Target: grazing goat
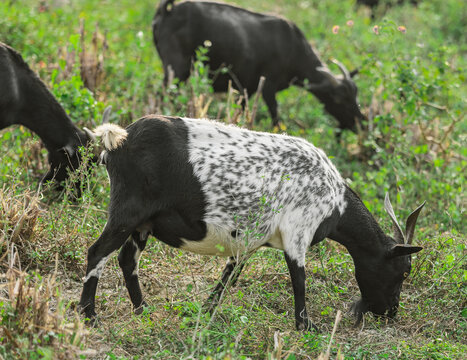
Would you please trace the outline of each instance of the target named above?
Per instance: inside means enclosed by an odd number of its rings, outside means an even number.
[[[244,259],[263,246],[283,250],[290,273],[295,298],[295,317],[297,329],[310,329],[315,327],[308,318],[305,305],[305,257],[307,249],[327,237],[340,243],[348,249],[355,263],[356,278],[363,297],[352,307],[359,320],[367,310],[380,315],[396,316],[401,286],[411,269],[411,254],[420,251],[422,247],[410,245],[420,207],[408,219],[406,237],[400,230],[388,199],[386,206],[397,230],[395,239],[385,235],[357,195],[349,188],[334,166],[321,150],[301,138],[252,131],[207,120],[149,115],[137,121],[126,128],[102,126],[95,130],[96,135],[101,136],[106,149],[104,158],[111,184],[111,193],[108,221],[99,239],[89,248],[86,275],[80,302],[81,309],[90,320],[95,317],[95,296],[98,280],[111,253],[121,248],[118,258],[133,305],[138,312],[144,304],[138,280],[138,260],[150,235],[171,246],[201,254],[226,256],[230,258],[219,283],[207,301],[211,310],[217,303],[228,280],[235,282],[241,269],[238,259]]]
[[[58,183],[68,178],[68,169],[74,169],[78,168],[81,158],[78,150],[80,146],[85,146],[92,140],[89,134],[76,127],[67,115],[65,111],[45,85],[26,63],[18,52],[5,44],[0,43],[0,102],[0,130],[15,124],[22,125],[34,132],[40,137],[48,152],[49,170],[41,180],[41,184],[53,179]]]
[[[208,39],[212,44],[209,49],[207,65],[214,71],[210,75],[213,79],[213,87],[216,92],[226,92],[231,79],[233,86],[243,92],[245,88],[249,95],[255,93],[261,76],[266,78],[262,94],[275,126],[279,120],[277,109],[276,93],[293,85],[304,87],[315,95],[324,105],[326,111],[338,120],[340,129],[356,130],[356,123],[365,118],[360,111],[357,101],[357,88],[352,78],[358,71],[349,72],[341,63],[336,62],[342,72],[342,77],[334,76],[320,60],[298,27],[292,22],[272,16],[253,12],[226,4],[210,2],[183,2],[174,6],[174,0],[162,0],[153,19],[153,30],[154,42],[163,64],[165,75],[164,81],[166,84],[171,75],[183,81],[189,77],[192,61],[195,56],[195,50]],[[216,70],[228,67],[228,73]]]

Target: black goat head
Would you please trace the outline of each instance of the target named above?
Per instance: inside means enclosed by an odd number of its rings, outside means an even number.
[[[326,111],[333,116],[339,121],[339,125],[341,129],[349,129],[356,132],[357,128],[357,124],[361,125],[361,120],[366,119],[365,115],[361,113],[357,100],[357,87],[352,78],[358,73],[358,69],[349,72],[345,66],[337,60],[331,61],[337,65],[343,75],[335,75],[326,67],[317,67],[316,70],[321,76],[322,80],[317,83],[309,84],[307,88],[318,97],[324,105]]]

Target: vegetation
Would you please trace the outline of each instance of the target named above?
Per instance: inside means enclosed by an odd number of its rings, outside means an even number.
[[[0,259],[1,263],[0,312],[0,357],[7,359],[42,358],[176,359],[185,358],[228,359],[309,359],[324,358],[329,344],[331,359],[462,359],[466,352],[467,289],[465,192],[467,156],[466,136],[467,18],[465,3],[459,0],[427,0],[414,7],[408,3],[386,9],[380,5],[373,21],[367,8],[355,6],[354,1],[280,0],[238,0],[228,1],[253,10],[279,14],[297,23],[326,62],[335,57],[349,68],[361,67],[356,81],[363,111],[369,115],[368,129],[357,135],[346,131],[339,143],[336,139],[336,121],[324,113],[319,101],[302,89],[290,88],[279,94],[281,129],[272,129],[266,107],[260,99],[254,129],[285,132],[304,138],[324,149],[385,230],[390,231],[390,221],[383,209],[384,194],[389,190],[398,217],[403,220],[414,207],[426,199],[415,238],[424,250],[413,257],[413,271],[403,287],[399,317],[390,322],[367,316],[357,329],[347,312],[350,301],[359,294],[353,272],[352,260],[344,248],[328,240],[309,250],[307,268],[307,302],[310,316],[320,326],[321,333],[299,332],[294,330],[293,295],[286,265],[281,253],[270,249],[258,252],[249,261],[237,285],[229,290],[213,319],[200,310],[203,301],[220,275],[225,260],[184,253],[151,239],[140,261],[140,276],[149,309],[139,316],[134,315],[115,256],[109,261],[98,291],[97,308],[101,315],[99,328],[85,329],[75,312],[84,274],[87,248],[97,239],[105,223],[110,188],[104,169],[97,166],[91,176],[82,173],[83,198],[76,200],[69,191],[58,194],[49,187],[37,194],[38,181],[47,167],[46,153],[35,135],[20,126],[0,131]],[[99,123],[105,106],[113,105],[112,121],[125,125],[147,113],[209,117],[250,126],[254,97],[244,113],[239,106],[240,95],[233,90],[227,95],[213,94],[205,68],[199,60],[194,66],[194,75],[183,85],[176,81],[164,90],[162,66],[152,42],[151,25],[156,0],[129,1],[9,0],[0,2],[0,40],[17,49],[49,87],[77,125],[91,127]],[[331,334],[339,309],[345,314],[330,343]],[[198,58],[209,56],[209,49],[201,49]]]

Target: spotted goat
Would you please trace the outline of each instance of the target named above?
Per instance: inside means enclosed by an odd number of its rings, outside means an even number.
[[[101,236],[89,249],[86,275],[79,305],[87,318],[95,319],[95,296],[97,285],[107,259],[113,251],[121,249],[118,258],[132,302],[138,313],[145,304],[138,281],[138,261],[150,234],[170,246],[202,254],[230,257],[219,282],[205,304],[209,310],[214,310],[228,281],[235,283],[245,259],[262,246],[283,250],[290,274],[294,293],[296,328],[302,330],[316,328],[308,317],[305,304],[305,257],[307,249],[328,237],[346,246],[354,261],[356,278],[363,297],[352,306],[359,322],[366,311],[393,317],[397,311],[402,282],[411,271],[411,254],[420,251],[422,247],[410,245],[415,224],[422,205],[408,217],[406,236],[398,225],[388,198],[386,198],[386,207],[397,229],[396,238],[385,235],[357,195],[347,185],[331,162],[322,151],[301,138],[252,131],[207,120],[150,115],[140,119],[125,129],[116,126],[102,125],[93,132],[102,138],[105,149],[103,158],[110,178],[111,192],[108,220]]]
[[[38,135],[48,151],[49,171],[42,177],[41,184],[54,179],[58,184],[69,177],[69,170],[78,169],[81,159],[78,147],[89,145],[92,141],[92,133],[79,129],[71,120],[62,107],[40,79],[31,69],[16,50],[7,45],[0,42],[0,130],[13,125],[23,125]],[[108,109],[106,116],[110,113]],[[77,187],[79,193],[79,185]]]

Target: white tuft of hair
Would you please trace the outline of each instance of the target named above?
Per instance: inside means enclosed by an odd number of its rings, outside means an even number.
[[[125,129],[115,124],[108,123],[101,125],[94,129],[93,133],[97,136],[102,138],[103,146],[108,150],[114,150],[121,146],[127,137],[128,133]]]

